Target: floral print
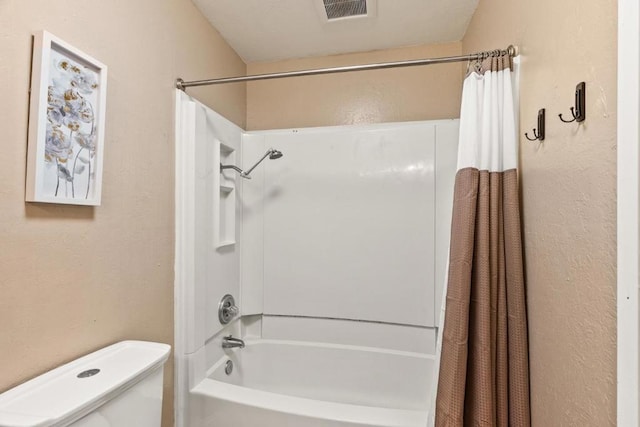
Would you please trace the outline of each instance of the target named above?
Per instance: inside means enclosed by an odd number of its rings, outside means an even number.
[[[93,70],[78,64],[61,54],[52,55],[52,75],[49,82],[47,97],[47,118],[44,160],[48,164],[56,168],[55,196],[76,198],[76,185],[81,179],[83,183],[82,191],[78,196],[88,199],[93,178],[92,164],[96,151],[96,119],[92,100],[98,87],[96,74]],[[61,191],[61,182],[64,186],[64,196]]]

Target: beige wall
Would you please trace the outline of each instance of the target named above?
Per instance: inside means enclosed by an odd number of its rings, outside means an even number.
[[[463,41],[464,52],[469,52],[517,44],[522,54],[520,117],[523,132],[535,126],[537,109],[547,107],[547,137],[542,145],[521,139],[521,174],[529,316],[533,426],[615,426],[616,398],[616,307],[615,303],[616,249],[616,34],[617,4],[615,0],[516,0],[482,0]],[[583,125],[560,123],[557,113],[569,114],[576,83],[585,80],[587,85],[587,118]]]
[[[192,79],[245,73],[245,65],[188,0],[85,1],[5,0],[0,3],[0,74],[2,78],[0,112],[2,149],[0,181],[0,392],[71,359],[122,339],[137,339],[173,343],[173,266],[174,192],[173,87],[176,76]],[[109,65],[103,198],[101,208],[24,203],[31,32],[45,29]],[[241,126],[245,126],[245,86],[243,84],[189,91]],[[172,426],[173,372],[171,360],[165,372],[163,426]]]
[[[5,0],[0,5],[0,73],[3,77],[0,125],[3,130],[3,164],[0,170],[0,342],[0,392],[57,365],[123,338],[173,342],[173,79],[178,76],[188,79],[244,74],[245,66],[187,0],[112,2]],[[535,426],[575,425],[598,426],[615,425],[615,137],[616,1],[483,0],[462,43],[248,65],[248,72],[257,73],[448,55],[517,44],[522,54],[521,121],[523,131],[534,125],[537,108],[547,107],[547,140],[542,145],[521,141],[523,208],[530,325],[533,418]],[[24,204],[24,188],[31,31],[46,29],[109,65],[103,206],[96,208]],[[435,66],[251,83],[247,86],[231,85],[189,91],[241,126],[256,129],[298,127],[458,117],[462,65]],[[561,124],[555,116],[570,107],[576,82],[587,81],[587,120],[582,126]],[[166,369],[164,426],[171,425],[173,371]]]
[[[430,67],[419,67],[316,76],[254,82],[247,83],[247,125],[249,130],[372,123],[418,120],[455,118],[459,116],[462,75],[462,64],[444,64]],[[462,43],[450,43],[439,45],[428,45],[371,52],[289,60],[267,63],[250,63],[247,67],[248,74],[259,74],[272,72],[342,66],[443,56],[460,55]]]

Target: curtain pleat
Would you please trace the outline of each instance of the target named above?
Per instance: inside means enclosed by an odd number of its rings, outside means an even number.
[[[511,87],[509,61],[494,59],[484,64],[482,71],[466,78],[463,93],[460,150],[458,170],[455,186],[445,315],[436,403],[435,425],[439,427],[480,426],[528,427],[530,420],[527,324],[519,206],[514,108]]]

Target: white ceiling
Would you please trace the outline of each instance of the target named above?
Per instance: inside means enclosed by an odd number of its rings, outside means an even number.
[[[270,61],[284,59],[375,50],[412,45],[450,42],[462,39],[479,0],[377,0],[377,10],[374,17],[346,19],[328,23],[321,0],[192,0],[196,5],[245,62]]]

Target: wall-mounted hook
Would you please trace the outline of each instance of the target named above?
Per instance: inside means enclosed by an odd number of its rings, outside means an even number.
[[[543,141],[545,138],[545,108],[538,110],[537,125],[537,129],[534,128],[533,131],[534,138],[530,138],[526,132],[525,135],[526,138],[531,141],[537,141],[535,140]]]
[[[586,117],[586,89],[585,82],[581,82],[576,86],[575,97],[575,107],[570,108],[573,119],[571,120],[565,120],[562,116],[562,114],[558,114],[561,121],[566,123],[570,123],[575,121],[580,122],[584,121]]]

